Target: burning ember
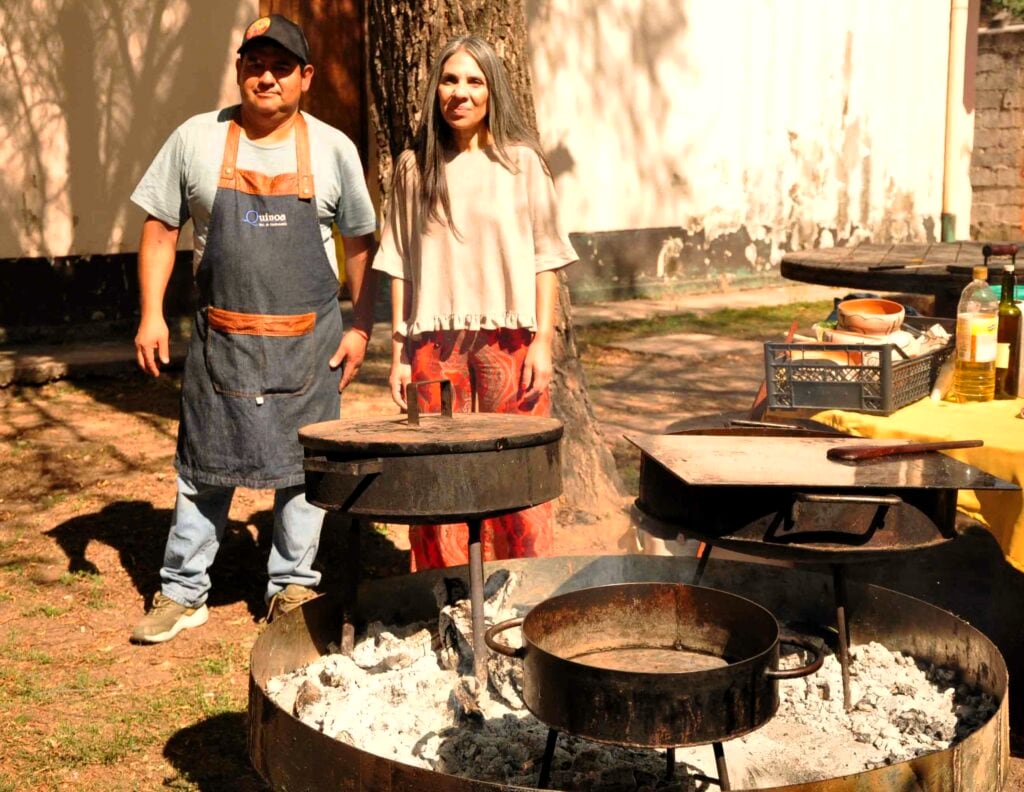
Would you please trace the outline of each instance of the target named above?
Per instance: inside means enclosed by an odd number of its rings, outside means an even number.
[[[266,691],[280,708],[327,735],[382,757],[453,775],[528,787],[535,785],[548,729],[523,707],[520,662],[496,654],[488,657],[489,685],[481,691],[473,677],[469,600],[461,580],[446,579],[434,590],[441,612],[437,623],[395,627],[372,623],[350,657],[331,653],[297,671],[270,679]],[[998,707],[995,699],[955,683],[955,674],[872,643],[852,648],[852,711],[843,710],[841,674],[837,659],[830,654],[820,672],[803,679],[780,681],[779,712],[761,729],[723,744],[734,786],[752,788],[806,782],[850,774],[947,748],[987,721]],[[717,774],[710,746],[676,748],[677,776],[666,783],[664,753],[603,745],[562,734],[557,745],[550,784],[553,789],[600,792],[685,791],[702,788],[685,773]],[[489,623],[516,615],[508,606],[518,579],[502,570],[487,580],[485,612]]]

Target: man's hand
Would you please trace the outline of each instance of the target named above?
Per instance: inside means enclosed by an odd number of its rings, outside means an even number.
[[[343,365],[342,376],[338,388],[341,393],[356,376],[364,360],[369,339],[366,333],[358,329],[349,329],[343,336],[335,353],[329,361],[331,370]]]
[[[142,370],[155,377],[159,376],[158,360],[164,365],[169,364],[169,334],[163,312],[163,299],[173,269],[179,229],[153,216],[149,216],[144,222],[140,242],[138,262],[141,319],[134,343],[138,363]]]
[[[166,366],[170,363],[169,352],[169,336],[168,327],[162,315],[155,317],[144,317],[140,323],[134,343],[136,351],[137,361],[142,370],[158,378],[160,373],[157,361]]]

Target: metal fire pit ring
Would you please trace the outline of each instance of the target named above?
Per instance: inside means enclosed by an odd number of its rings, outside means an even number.
[[[849,587],[859,618],[850,628],[857,642],[876,640],[890,648],[957,670],[966,682],[993,696],[999,704],[994,716],[962,741],[946,750],[858,774],[774,787],[774,792],[861,792],[865,790],[940,789],[949,792],[1001,789],[1005,785],[1009,763],[1008,672],[1001,653],[983,633],[948,612],[917,599],[875,586],[857,583]],[[536,788],[501,784],[445,775],[380,757],[324,735],[275,705],[265,690],[271,677],[301,668],[327,652],[343,620],[336,603],[321,596],[270,624],[257,640],[251,654],[249,702],[249,753],[255,768],[272,788],[280,790],[395,792],[527,792]],[[488,564],[488,573],[504,567],[521,577],[512,604],[523,608],[561,593],[612,582],[676,581],[693,573],[694,559],[634,556],[519,559]],[[828,577],[805,570],[712,560],[706,572],[708,584],[754,598],[784,622],[823,623],[831,612],[832,598]],[[459,569],[425,571],[411,576],[363,581],[359,617],[393,624],[405,624],[437,617],[433,586]]]
[[[490,650],[523,660],[524,683],[523,700],[530,712],[553,729],[594,741],[633,747],[665,748],[725,741],[753,731],[768,721],[779,708],[778,679],[808,676],[819,669],[823,660],[821,648],[800,640],[795,643],[813,654],[814,660],[802,668],[778,670],[780,634],[778,622],[769,611],[749,599],[727,592],[679,583],[620,583],[579,590],[542,601],[522,619],[513,619],[491,626],[486,637]],[[522,625],[523,645],[514,649],[495,640],[498,633]]]

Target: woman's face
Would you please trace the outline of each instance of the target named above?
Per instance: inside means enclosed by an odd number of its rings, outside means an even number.
[[[442,67],[442,71],[437,91],[439,105],[443,118],[454,131],[468,135],[479,132],[486,124],[488,108],[489,92],[486,79],[476,60],[466,50],[458,50],[446,60]]]

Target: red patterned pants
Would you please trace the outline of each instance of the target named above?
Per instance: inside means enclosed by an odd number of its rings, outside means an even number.
[[[478,412],[489,412],[544,416],[550,415],[550,396],[546,390],[539,398],[527,402],[523,398],[522,369],[532,334],[529,330],[489,330],[426,333],[410,341],[409,356],[414,380],[448,379],[452,382],[455,411],[472,412],[475,398]],[[484,560],[551,555],[552,550],[552,502],[482,521],[481,544]],[[411,571],[468,564],[468,527],[465,523],[410,526]],[[418,399],[421,411],[440,412],[440,390],[432,387],[421,389]]]

